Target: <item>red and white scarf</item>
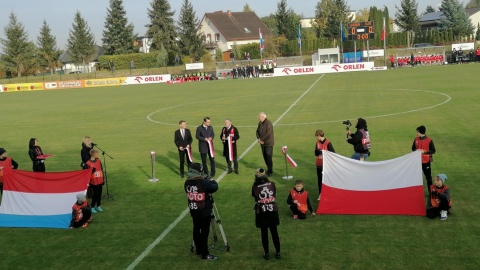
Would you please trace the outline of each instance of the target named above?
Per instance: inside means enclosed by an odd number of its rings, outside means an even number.
[[[288,155],[290,154],[287,154],[287,146],[283,146],[282,148],[282,152],[283,154],[286,158],[289,163],[295,168],[297,167],[297,163]]]
[[[209,153],[212,158],[214,157],[214,148],[213,141],[211,140],[207,140],[207,142],[209,149]]]
[[[193,163],[193,157],[191,151],[190,146],[187,146],[185,149],[186,153],[187,151],[187,156],[190,162]]]
[[[229,136],[227,137],[228,151],[228,156],[230,161],[233,161],[234,159],[233,139],[234,133],[234,129],[235,128],[231,127]],[[227,130],[227,128],[225,128],[224,132],[228,131]]]

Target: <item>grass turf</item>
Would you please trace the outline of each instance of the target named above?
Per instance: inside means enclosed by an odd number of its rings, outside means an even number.
[[[79,169],[81,137],[91,134],[98,145],[115,159],[107,159],[110,192],[116,200],[103,200],[104,213],[96,214],[93,222],[87,229],[65,230],[1,228],[0,235],[2,266],[6,269],[125,269],[186,209],[186,199],[182,188],[184,181],[178,175],[178,156],[172,139],[179,119],[184,119],[193,132],[205,116],[210,116],[216,133],[218,176],[226,169],[218,137],[224,118],[231,118],[240,131],[239,152],[243,152],[254,142],[258,111],[265,111],[274,122],[311,86],[311,90],[291,108],[275,127],[274,175],[271,179],[277,182],[281,222],[279,229],[282,245],[282,260],[263,261],[259,230],[254,227],[253,202],[250,193],[254,170],[264,165],[259,148],[256,144],[240,162],[240,174],[223,177],[215,197],[227,238],[231,248],[230,252],[211,251],[220,257],[216,262],[204,262],[190,252],[191,236],[191,220],[188,213],[138,265],[137,269],[199,268],[214,269],[261,269],[267,267],[286,269],[347,269],[424,268],[472,269],[480,264],[478,249],[480,230],[478,187],[479,169],[475,162],[479,143],[478,135],[479,95],[475,75],[478,65],[465,65],[400,69],[381,72],[360,72],[325,75],[315,84],[320,75],[265,79],[188,83],[177,85],[152,85],[0,94],[0,110],[3,117],[1,144],[20,165],[19,169],[32,170],[27,153],[28,139],[37,137],[45,153],[56,154],[46,162],[47,172]],[[306,189],[313,195],[317,192],[314,160],[315,130],[323,128],[338,154],[350,156],[353,148],[345,142],[344,127],[340,121],[362,117],[367,120],[373,147],[370,161],[390,159],[410,152],[416,127],[424,124],[437,149],[432,174],[443,172],[449,176],[447,183],[452,189],[453,213],[446,222],[419,217],[399,216],[375,216],[325,215],[309,217],[304,221],[294,221],[285,202],[293,183],[282,179],[285,164],[279,148],[285,144],[300,167],[289,171],[298,179],[304,180]],[[158,152],[156,166],[158,183],[150,183],[150,150]],[[195,160],[200,161],[195,141],[193,147]],[[316,209],[316,196],[311,195],[311,201]]]

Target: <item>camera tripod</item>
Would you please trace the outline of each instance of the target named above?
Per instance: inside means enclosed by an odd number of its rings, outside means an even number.
[[[212,241],[210,246],[208,247],[211,249],[230,251],[230,247],[227,241],[225,233],[223,229],[223,228],[216,204],[213,201],[213,212],[211,216],[211,231]],[[218,239],[216,230],[217,226],[220,231],[224,244],[224,248],[216,248],[216,243]],[[189,251],[194,252],[195,250],[195,244],[192,240],[192,244]]]

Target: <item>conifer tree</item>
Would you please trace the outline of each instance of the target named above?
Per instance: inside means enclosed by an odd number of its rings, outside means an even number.
[[[453,38],[455,39],[459,39],[462,37],[469,36],[474,33],[474,28],[469,17],[464,8],[462,4],[457,0],[443,0],[440,9],[444,15],[441,18],[441,23],[443,28],[452,30]]]
[[[54,73],[55,69],[61,65],[59,61],[62,51],[57,48],[56,39],[51,33],[51,29],[46,20],[44,20],[38,37],[37,38],[37,60],[40,67],[42,67],[42,71],[47,67],[50,69],[51,73]]]
[[[5,39],[0,39],[0,42],[3,48],[3,54],[1,57],[2,61],[7,69],[10,69],[16,72],[18,77],[21,77],[23,73],[27,72],[35,64],[35,47],[33,43],[28,40],[28,35],[23,26],[17,19],[16,15],[12,12],[9,16],[9,24],[4,27],[4,31]]]
[[[136,52],[134,45],[135,36],[134,33],[134,28],[133,24],[129,24],[126,16],[126,12],[123,5],[123,0],[110,0],[109,8],[107,8],[107,15],[105,21],[102,41],[105,52],[106,55],[127,54]]]
[[[401,0],[400,7],[395,6],[397,10],[396,15],[396,23],[403,31],[407,32],[407,45],[412,47],[415,34],[413,34],[419,30],[418,4],[416,0]]]
[[[89,61],[91,61],[95,53],[95,41],[94,36],[85,20],[81,15],[79,11],[77,11],[74,17],[74,21],[72,24],[72,28],[70,31],[68,41],[68,52],[72,57],[72,61],[76,64],[81,64],[85,67]]]
[[[179,43],[180,50],[183,55],[192,57],[196,61],[200,59],[205,53],[205,45],[202,37],[198,30],[199,25],[198,20],[195,15],[195,12],[192,5],[189,0],[184,0],[182,6],[180,13],[178,25]]]
[[[147,14],[150,22],[147,26],[147,36],[152,39],[151,50],[159,50],[163,44],[164,48],[168,52],[172,54],[178,52],[177,40],[177,34],[175,30],[175,23],[173,17],[175,12],[171,10],[168,0],[152,0],[149,8]]]

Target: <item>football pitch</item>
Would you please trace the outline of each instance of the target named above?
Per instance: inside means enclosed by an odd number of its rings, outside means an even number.
[[[480,212],[478,155],[480,142],[479,135],[480,95],[477,64],[409,68],[374,72],[360,72],[243,80],[225,80],[168,85],[164,84],[13,93],[0,93],[0,109],[2,120],[0,147],[6,148],[21,170],[31,170],[32,166],[27,154],[29,138],[36,137],[44,153],[56,155],[45,162],[47,171],[66,171],[80,169],[81,139],[87,134],[114,159],[106,158],[109,188],[114,199],[102,199],[103,213],[95,214],[93,222],[87,228],[71,230],[0,228],[0,253],[2,269],[267,269],[476,269],[480,263]],[[286,202],[293,181],[281,179],[285,174],[285,162],[280,148],[286,145],[299,167],[288,172],[304,182],[314,209],[319,205],[316,200],[317,186],[314,150],[316,129],[323,129],[338,154],[349,157],[353,154],[352,146],[345,142],[345,127],[341,122],[348,119],[354,123],[359,116],[367,120],[372,146],[369,162],[395,158],[410,152],[416,127],[424,124],[437,149],[432,166],[432,174],[446,173],[452,194],[452,213],[446,221],[409,216],[331,215],[308,216],[304,221],[293,220]],[[192,221],[186,212],[187,202],[178,170],[178,154],[172,138],[180,120],[185,120],[193,134],[205,116],[210,117],[216,134],[215,142],[219,189],[214,196],[230,248],[229,252],[212,249],[211,253],[220,256],[217,261],[204,261],[190,252]],[[274,174],[271,180],[276,181],[280,220],[279,232],[282,248],[282,259],[264,261],[259,229],[255,227],[251,188],[256,168],[265,166],[255,135],[258,112],[264,112],[275,125]],[[219,134],[225,118],[230,118],[241,134],[238,143],[240,174],[225,174],[226,166]],[[157,183],[147,182],[151,177],[150,153],[156,151],[156,177],[160,179]],[[192,152],[195,161],[200,161],[198,142],[194,139]],[[217,247],[224,247],[219,230]]]

